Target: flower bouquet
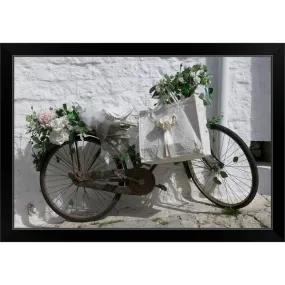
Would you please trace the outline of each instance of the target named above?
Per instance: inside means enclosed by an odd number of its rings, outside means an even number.
[[[184,70],[182,72],[182,63],[180,66],[180,71],[175,74],[168,76],[170,75],[165,74],[163,78],[155,85],[150,89],[150,93],[154,93],[153,94],[152,98],[159,99],[159,102],[161,105],[174,103],[173,95],[179,100],[187,98],[194,94],[198,87],[204,87],[205,93],[196,94],[202,99],[205,106],[210,106],[212,99],[213,88],[209,88],[207,85],[211,83],[210,79],[212,75],[207,73],[207,66],[205,65],[197,64],[191,67],[184,67]]]
[[[31,107],[32,111],[31,115],[26,116],[26,120],[28,123],[26,134],[30,134],[31,136],[29,141],[32,145],[33,153],[32,155],[34,159],[33,161],[38,171],[46,153],[55,147],[69,141],[73,143],[77,134],[83,139],[83,137],[90,133],[85,123],[80,116],[82,109],[77,103],[77,106],[67,107],[67,104],[63,104],[62,108],[55,109],[51,108],[47,111],[37,114],[35,110]]]

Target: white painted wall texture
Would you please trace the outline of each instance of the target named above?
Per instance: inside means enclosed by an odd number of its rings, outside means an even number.
[[[32,218],[39,221],[48,221],[49,211],[40,192],[39,173],[34,170],[30,149],[27,145],[26,125],[25,116],[31,113],[31,104],[36,111],[44,110],[50,107],[58,107],[65,103],[78,102],[83,108],[91,103],[98,102],[110,107],[129,105],[135,107],[130,119],[137,120],[138,112],[152,106],[154,102],[148,91],[163,75],[176,72],[182,62],[186,66],[198,63],[206,64],[213,75],[212,85],[216,96],[218,96],[218,58],[192,57],[185,58],[173,57],[16,57],[14,63],[15,82],[14,87],[14,148],[15,162],[14,167],[15,226],[34,226],[26,208],[27,204],[31,203],[35,206],[36,214]],[[237,58],[230,58],[230,68],[231,88],[229,96],[229,116],[228,123],[230,128],[237,133],[249,144],[250,140],[270,140],[270,58]],[[155,190],[149,197],[143,198],[138,197],[130,199],[127,195],[119,202],[118,207],[131,203],[136,206],[147,200],[149,203],[172,202],[180,199],[176,192],[183,187],[178,185],[178,181],[187,180],[183,167],[170,165],[162,167],[155,172],[159,184],[164,182],[166,186],[172,185],[170,192],[161,194]],[[217,116],[217,99],[211,108],[207,110],[207,117]]]

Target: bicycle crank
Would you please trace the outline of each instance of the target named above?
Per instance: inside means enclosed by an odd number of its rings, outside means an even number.
[[[94,171],[81,176],[80,174],[75,175],[69,172],[69,176],[75,185],[79,187],[83,187],[104,191],[121,194],[130,195],[147,195],[153,190],[155,186],[155,177],[151,171],[143,168],[136,169],[116,170],[98,171]],[[114,182],[124,183],[125,186],[114,184]]]

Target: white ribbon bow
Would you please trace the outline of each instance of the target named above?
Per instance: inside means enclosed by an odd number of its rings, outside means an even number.
[[[175,116],[169,117],[171,116],[165,116],[161,118],[156,122],[156,126],[164,131],[164,142],[160,142],[158,150],[157,155],[159,158],[164,158],[164,156],[168,157],[175,153],[174,145],[172,137],[169,131],[171,127],[175,125],[176,123],[176,118]],[[164,154],[165,152],[165,156]]]

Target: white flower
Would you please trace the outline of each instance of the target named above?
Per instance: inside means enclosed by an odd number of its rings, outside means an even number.
[[[195,77],[195,72],[190,72],[190,76],[193,77]]]
[[[199,84],[201,80],[198,76],[195,76],[194,78],[194,82],[197,84]]]
[[[178,80],[182,83],[184,83],[184,81],[183,77],[179,77],[179,79]]]
[[[60,145],[69,140],[69,131],[65,129],[62,129],[59,131],[52,130],[49,137],[50,142],[57,145]]]
[[[156,92],[160,92],[160,87],[158,86],[156,86],[155,90],[156,88]]]
[[[56,118],[51,121],[50,122],[49,124],[52,129],[53,130],[57,132],[61,131],[68,123],[68,121],[67,116],[64,116],[60,118]]]
[[[201,75],[204,71],[203,70],[199,70],[196,72],[196,76]]]

